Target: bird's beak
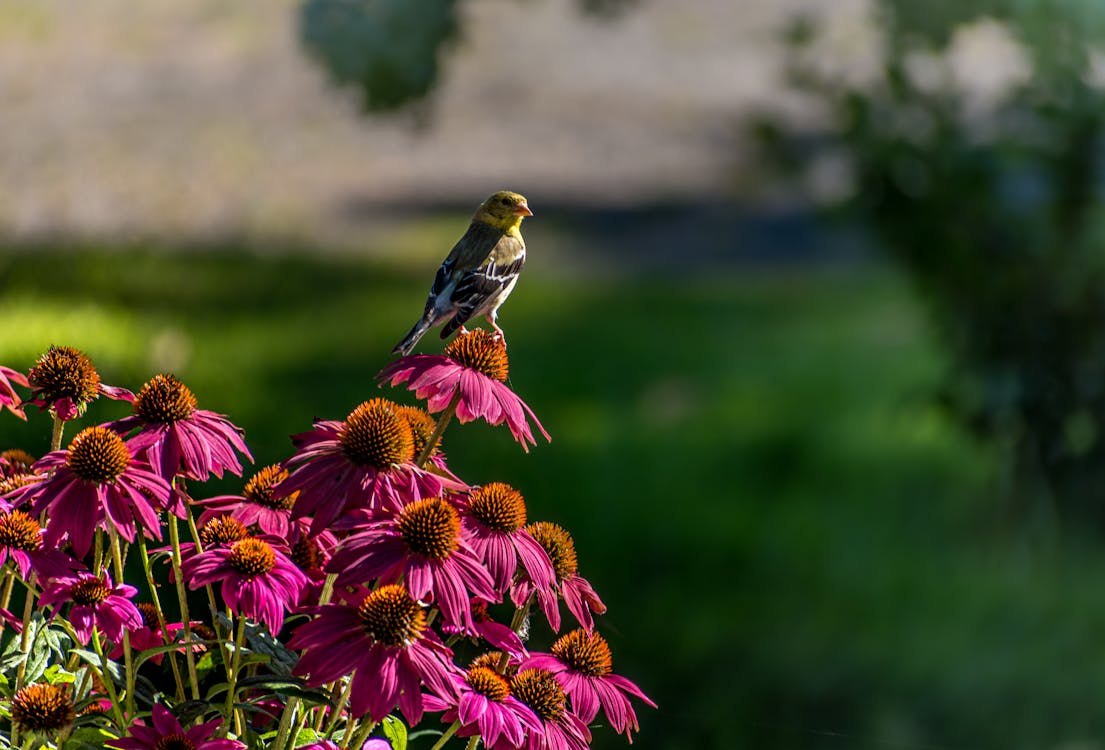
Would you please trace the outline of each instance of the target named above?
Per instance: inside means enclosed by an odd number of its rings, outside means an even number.
[[[534,215],[531,209],[527,205],[523,203],[515,207],[513,211],[514,215],[523,217],[530,216]]]

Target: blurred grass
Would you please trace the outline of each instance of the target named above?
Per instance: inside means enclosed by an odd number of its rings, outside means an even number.
[[[539,414],[554,439],[525,455],[504,431],[477,424],[451,427],[444,443],[453,467],[468,481],[508,480],[526,495],[532,516],[564,523],[576,537],[582,569],[611,607],[599,626],[612,643],[616,670],[636,680],[662,707],[642,710],[641,746],[650,748],[1043,747],[1105,738],[1105,645],[1104,556],[1099,548],[1006,517],[985,498],[994,478],[991,459],[954,432],[930,398],[943,365],[902,282],[881,268],[853,266],[834,269],[747,270],[728,276],[600,281],[530,272],[503,313],[512,359],[511,384]],[[172,370],[194,389],[202,407],[227,413],[243,427],[260,465],[289,455],[289,434],[307,429],[313,417],[341,418],[360,401],[379,393],[373,377],[421,307],[428,278],[425,262],[336,257],[293,246],[255,254],[232,246],[177,249],[38,246],[11,252],[0,259],[0,362],[25,370],[50,343],[74,345],[91,354],[106,382],[136,389],[157,370]],[[47,419],[33,414],[29,424],[0,420],[0,445],[45,450],[49,429]],[[97,402],[86,421],[104,421],[123,413],[120,404]],[[597,730],[596,748],[620,747],[624,741]],[[444,246],[455,225],[444,221],[434,246]],[[205,487],[211,494],[236,485],[233,479]]]

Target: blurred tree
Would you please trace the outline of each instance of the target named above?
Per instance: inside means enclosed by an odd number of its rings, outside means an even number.
[[[363,108],[370,113],[392,111],[422,101],[437,84],[442,52],[459,37],[459,0],[305,0],[300,13],[300,37],[308,52],[328,71],[335,83],[360,89]],[[612,18],[639,0],[577,0],[586,14]]]
[[[865,75],[836,71],[818,48],[822,25],[806,18],[789,33],[790,74],[795,88],[827,116],[815,123],[771,114],[757,118],[754,131],[779,166],[806,179],[831,161],[851,184],[829,204],[849,208],[903,266],[927,302],[954,359],[943,396],[949,405],[976,434],[1007,451],[1011,495],[1023,507],[1057,507],[1062,514],[1094,521],[1105,530],[1105,211],[1102,204],[1102,137],[1105,120],[1105,47],[1105,4],[1093,0],[1059,1],[986,0],[982,2],[882,0],[877,4],[879,63]]]

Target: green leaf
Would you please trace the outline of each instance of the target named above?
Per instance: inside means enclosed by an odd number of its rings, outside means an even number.
[[[396,717],[390,715],[384,718],[382,725],[382,729],[385,736],[392,746],[393,750],[406,750],[408,739],[408,730],[406,725]]]

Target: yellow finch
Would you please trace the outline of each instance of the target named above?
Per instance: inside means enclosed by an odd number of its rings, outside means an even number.
[[[500,337],[503,333],[497,322],[497,311],[512,291],[525,261],[525,246],[520,230],[522,218],[533,215],[523,195],[508,191],[498,191],[485,200],[476,211],[466,232],[453,248],[438,270],[431,288],[422,317],[399,344],[392,350],[393,354],[407,355],[430,328],[445,323],[441,333],[443,340],[472,318],[483,314]]]

